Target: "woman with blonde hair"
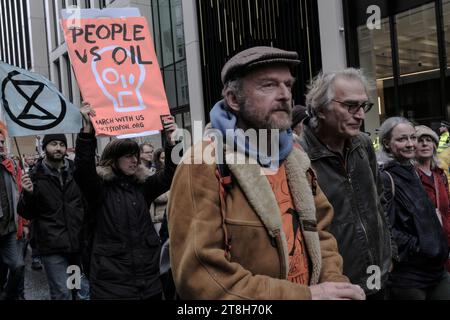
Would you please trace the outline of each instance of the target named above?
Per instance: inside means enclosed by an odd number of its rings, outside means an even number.
[[[421,125],[423,126],[416,126],[417,145],[416,150],[416,170],[425,189],[430,200],[436,209],[436,213],[447,237],[448,242],[450,246],[450,214],[449,191],[448,182],[444,170],[438,166],[437,153],[437,149],[439,141],[439,137],[431,128]],[[447,258],[446,268],[450,273],[450,260]]]

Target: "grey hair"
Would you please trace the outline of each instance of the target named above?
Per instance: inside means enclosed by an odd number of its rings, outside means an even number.
[[[318,125],[318,112],[322,108],[328,107],[335,95],[335,83],[337,79],[354,80],[361,82],[365,89],[367,96],[371,85],[360,69],[350,68],[328,73],[320,72],[311,82],[308,86],[308,91],[305,101],[310,119],[309,125],[315,129]]]
[[[400,124],[408,124],[412,126],[414,129],[414,126],[412,122],[407,119],[403,117],[391,117],[387,119],[383,122],[383,123],[379,129],[379,133],[378,133],[382,150],[388,153],[389,153],[389,149],[388,151],[385,146],[385,141],[390,141],[392,137],[392,132],[394,128]]]
[[[403,117],[391,117],[386,119],[383,123],[379,129],[379,133],[378,134],[380,142],[381,148],[378,154],[377,153],[378,162],[382,164],[394,159],[394,157],[390,151],[390,150],[386,148],[385,143],[390,141],[392,137],[392,132],[394,128],[400,124],[410,124],[414,129],[414,125],[407,119]]]
[[[241,102],[244,98],[243,89],[243,82],[242,78],[237,78],[237,79],[229,81],[224,85],[222,92],[222,95],[225,99],[227,94],[230,91],[235,95],[237,100]]]

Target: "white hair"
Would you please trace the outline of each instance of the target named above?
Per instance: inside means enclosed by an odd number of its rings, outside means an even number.
[[[370,87],[369,82],[360,69],[348,68],[343,70],[327,73],[321,72],[313,79],[308,87],[308,92],[306,95],[306,104],[310,120],[309,125],[315,129],[318,125],[318,119],[317,114],[320,109],[328,107],[329,105],[335,97],[335,83],[337,79],[354,80],[361,82],[367,95]]]

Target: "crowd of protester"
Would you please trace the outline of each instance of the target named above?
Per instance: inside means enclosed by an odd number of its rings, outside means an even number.
[[[165,124],[162,134],[164,147],[156,150],[151,143],[138,144],[134,139],[112,139],[96,161],[97,140],[92,120],[97,114],[87,101],[81,107],[83,127],[77,138],[74,161],[67,159],[67,138],[62,134],[48,134],[42,140],[43,157],[25,156],[24,163],[7,157],[4,132],[0,133],[0,299],[24,300],[25,258],[28,246],[32,248],[32,269],[45,271],[52,300],[250,299],[450,300],[450,203],[449,198],[450,154],[449,123],[443,121],[439,132],[402,117],[391,117],[382,122],[375,144],[362,129],[366,114],[374,105],[368,100],[370,87],[361,70],[351,68],[317,75],[309,86],[304,106],[292,106],[293,75],[299,63],[297,53],[269,47],[255,47],[235,54],[222,69],[223,99],[212,107],[204,139],[185,151],[181,163],[174,163],[173,151],[178,143],[172,134],[178,129],[173,120]],[[79,282],[75,288],[67,286],[70,266],[79,271]],[[242,133],[248,130],[270,133],[258,136],[255,145]]]

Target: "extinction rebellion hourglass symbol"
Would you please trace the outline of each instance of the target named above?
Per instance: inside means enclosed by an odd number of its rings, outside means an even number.
[[[23,80],[26,76],[17,71],[11,71],[4,80],[1,86],[2,94],[2,102],[6,112],[13,122],[24,128],[38,131],[47,130],[56,127],[64,118],[66,114],[67,108],[65,101],[59,94],[52,91],[43,83],[35,80]],[[44,96],[46,97],[58,95],[60,105],[59,114],[55,115],[46,110],[46,106],[42,106],[38,103],[39,97]],[[8,93],[7,89],[16,91],[23,99],[22,105],[17,102],[10,104],[7,97]],[[32,94],[26,94],[25,89]],[[39,120],[39,125],[36,124],[36,120]],[[34,91],[30,90],[32,87]]]

